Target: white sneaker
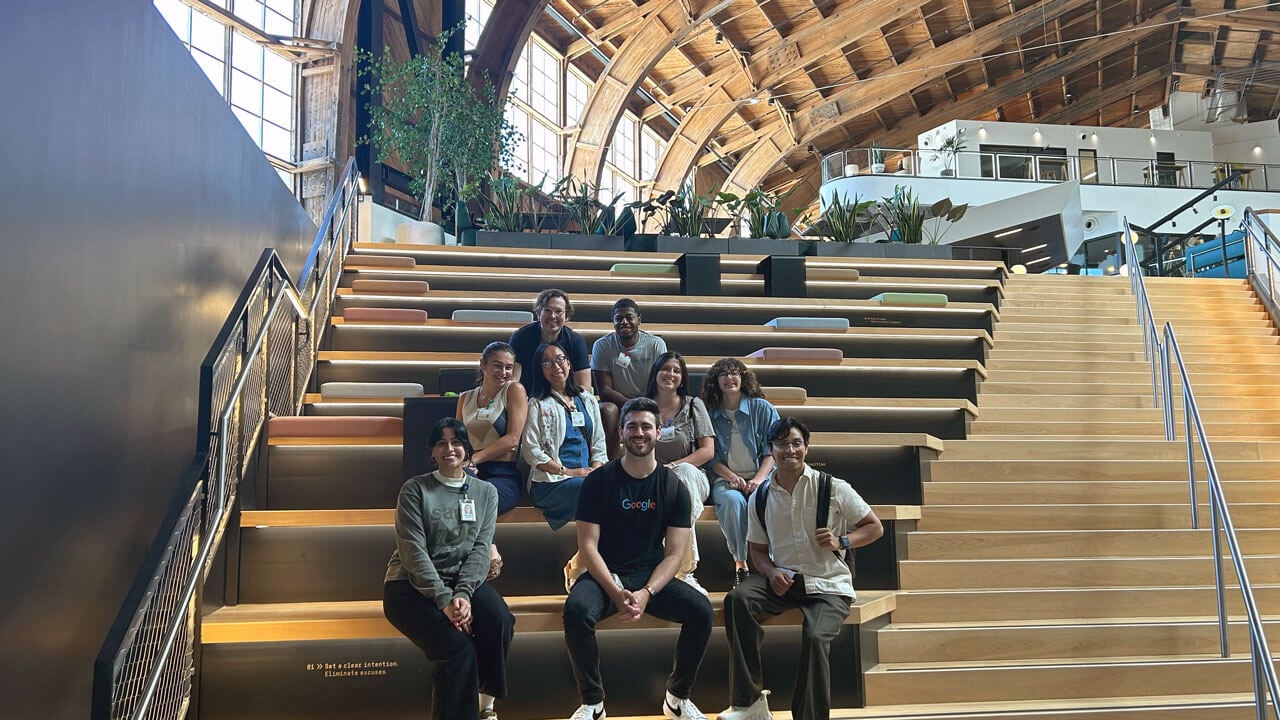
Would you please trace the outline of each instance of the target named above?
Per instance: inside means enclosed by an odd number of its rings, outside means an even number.
[[[766,689],[752,705],[745,707],[732,706],[718,714],[719,720],[772,720],[772,715],[768,708],[767,699],[769,693]]]
[[[692,573],[689,573],[680,579],[684,582],[700,593],[709,598],[709,593],[696,579]]]
[[[607,716],[603,704],[593,705],[586,704],[582,705],[570,716],[569,720],[604,720]]]
[[[674,705],[670,702],[673,696],[668,695],[663,702],[663,717],[675,720],[707,720],[706,716],[697,707],[690,699],[678,699]]]

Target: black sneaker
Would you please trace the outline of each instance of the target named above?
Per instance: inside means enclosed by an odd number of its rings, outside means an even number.
[[[749,574],[749,570],[746,568],[736,568],[734,588],[736,587],[746,580]]]

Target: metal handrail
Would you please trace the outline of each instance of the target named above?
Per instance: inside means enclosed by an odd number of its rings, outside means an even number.
[[[1175,363],[1181,384],[1192,527],[1199,530],[1198,493],[1196,484],[1195,449],[1199,449],[1205,465],[1208,490],[1221,658],[1230,656],[1221,539],[1225,538],[1242,596],[1249,633],[1256,713],[1258,720],[1267,718],[1267,694],[1274,709],[1280,699],[1280,683],[1245,566],[1236,531],[1226,502],[1217,468],[1182,354],[1172,324],[1165,322],[1162,337],[1154,334],[1155,326],[1130,227],[1126,219],[1123,240],[1139,322],[1144,334],[1144,356],[1151,362],[1153,381],[1160,376],[1161,397],[1156,406],[1162,406],[1167,441],[1176,440],[1171,368]]]
[[[234,508],[241,479],[257,448],[263,427],[271,415],[299,413],[319,348],[321,330],[327,323],[343,260],[357,234],[355,212],[359,177],[352,159],[343,171],[305,263],[301,282],[296,287],[274,249],[265,250],[202,365],[196,455],[95,662],[91,715],[96,720],[180,719],[186,714],[196,671],[194,650],[199,640],[199,594]]]

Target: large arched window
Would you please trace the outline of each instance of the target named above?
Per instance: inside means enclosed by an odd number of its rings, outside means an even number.
[[[226,9],[239,23],[201,12],[178,0],[154,0],[155,5],[217,90],[228,102],[233,113],[250,136],[279,169],[280,177],[291,189],[295,189],[294,174],[283,169],[297,162],[297,66],[289,57],[269,49],[236,27],[241,24],[274,36],[291,37],[295,35],[297,11],[293,0],[208,0],[209,4]]]

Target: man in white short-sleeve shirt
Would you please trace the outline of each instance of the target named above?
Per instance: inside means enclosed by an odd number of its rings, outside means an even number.
[[[791,710],[794,720],[827,720],[830,715],[830,646],[847,617],[855,596],[851,573],[842,555],[876,540],[884,533],[880,520],[858,493],[845,481],[831,477],[828,521],[821,527],[817,518],[821,474],[806,464],[810,433],[805,424],[788,416],[773,423],[767,435],[775,467],[772,476],[748,499],[748,544],[750,560],[759,574],[750,575],[727,595],[724,602],[725,625],[730,651],[731,708],[719,714],[720,720],[768,720],[771,716],[762,686],[762,620],[796,607],[804,614],[802,655],[799,659]],[[757,494],[765,492],[764,523],[757,514]]]
[[[637,305],[631,298],[620,298],[612,307],[611,316],[614,332],[599,338],[592,346],[590,364],[593,382],[601,401],[600,408],[609,457],[614,458],[621,452],[618,443],[618,410],[630,399],[646,395],[648,382],[653,363],[659,355],[668,351],[663,339],[641,330],[641,316]]]

